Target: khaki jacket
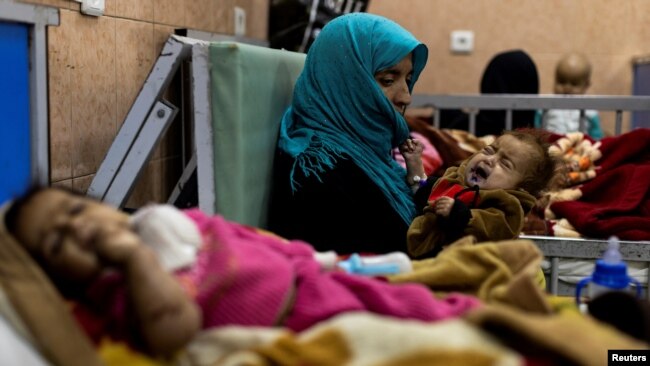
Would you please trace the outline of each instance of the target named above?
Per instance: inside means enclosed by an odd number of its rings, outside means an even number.
[[[525,216],[535,204],[535,197],[522,190],[505,190],[501,189],[487,190],[481,189],[478,194],[480,198],[476,207],[470,207],[471,217],[462,235],[473,235],[478,242],[516,239],[523,228]],[[442,221],[435,213],[431,205],[424,208],[423,215],[416,217],[409,227],[407,234],[407,242],[409,254],[413,257],[421,257],[432,251],[439,246],[444,246],[459,238],[449,236]],[[465,174],[466,161],[459,166],[448,168],[442,178],[435,184],[434,189],[443,179],[449,182],[466,186],[464,178]]]

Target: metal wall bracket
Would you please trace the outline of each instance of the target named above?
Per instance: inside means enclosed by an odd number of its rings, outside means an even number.
[[[170,103],[161,99],[163,94],[169,85],[179,67],[190,55],[192,46],[171,36],[165,45],[130,110],[116,137],[108,151],[86,194],[118,207],[122,207],[134,187],[136,182],[157,144],[176,114],[178,109]]]
[[[141,175],[155,148],[173,120],[178,111],[178,108],[164,101],[158,101],[146,119],[142,128],[135,140],[132,147],[117,171],[111,184],[102,201],[121,208],[126,202],[134,187],[137,180]]]

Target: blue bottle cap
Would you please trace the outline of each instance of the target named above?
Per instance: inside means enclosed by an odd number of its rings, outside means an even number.
[[[627,287],[630,283],[630,278],[627,273],[627,267],[625,262],[609,263],[602,259],[596,261],[595,269],[592,275],[592,281],[597,284],[606,287],[619,290]]]

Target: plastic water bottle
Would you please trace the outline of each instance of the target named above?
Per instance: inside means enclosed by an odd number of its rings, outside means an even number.
[[[349,273],[370,276],[381,276],[409,272],[413,269],[409,258],[405,253],[399,252],[392,252],[387,254],[363,257],[356,253],[351,255],[348,259],[338,262],[337,266]]]
[[[641,298],[641,285],[637,280],[629,276],[627,272],[627,266],[619,251],[620,245],[618,238],[614,236],[609,238],[607,248],[603,255],[602,259],[597,260],[592,275],[581,280],[576,287],[576,301],[578,306],[582,308],[581,299],[581,293],[583,288],[588,285],[588,298],[592,299],[605,292],[612,291],[630,291],[631,284],[636,287],[636,297]]]

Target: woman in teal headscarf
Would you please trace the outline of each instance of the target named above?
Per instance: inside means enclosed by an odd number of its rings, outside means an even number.
[[[426,63],[428,52],[426,47],[395,22],[379,16],[365,13],[354,13],[337,17],[324,27],[309,50],[303,71],[295,84],[292,105],[283,116],[275,164],[274,194],[270,216],[270,229],[288,238],[305,240],[320,250],[334,250],[340,253],[365,252],[383,253],[396,250],[405,251],[406,231],[416,212],[411,185],[424,176],[421,166],[408,172],[396,163],[390,152],[398,145],[408,161],[420,157],[408,149],[413,147],[403,112],[409,103],[412,89]]]

